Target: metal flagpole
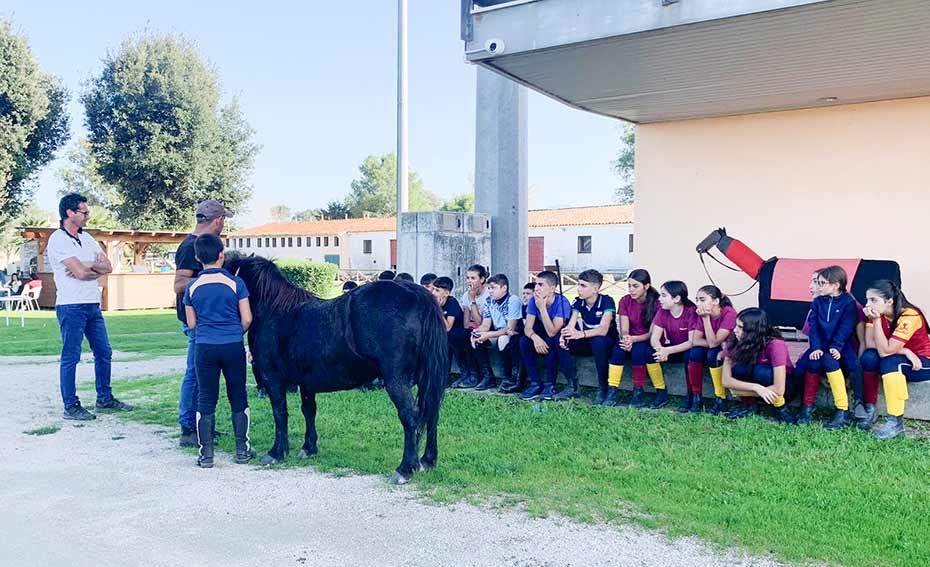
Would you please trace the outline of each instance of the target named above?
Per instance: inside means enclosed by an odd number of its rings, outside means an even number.
[[[397,41],[398,45],[397,78],[397,204],[397,238],[400,234],[400,223],[401,213],[407,211],[409,207],[408,166],[408,144],[407,127],[408,123],[407,104],[407,0],[398,0],[398,26]]]

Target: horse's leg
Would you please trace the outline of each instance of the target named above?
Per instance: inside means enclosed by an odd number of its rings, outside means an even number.
[[[420,465],[419,470],[423,471],[432,470],[436,465],[438,458],[438,448],[437,429],[436,424],[427,424],[426,429],[426,444],[423,456],[420,460]]]
[[[283,460],[289,452],[288,429],[288,418],[286,398],[286,385],[279,379],[266,376],[267,392],[272,408],[275,425],[275,440],[271,449],[260,463],[264,465],[274,464]]]
[[[402,376],[389,375],[384,377],[385,388],[396,409],[404,430],[404,447],[402,460],[389,482],[393,484],[403,484],[409,481],[419,468],[418,449],[418,425],[419,421],[418,408],[410,387]]]
[[[305,440],[302,448],[298,455],[298,459],[304,459],[309,457],[318,453],[317,442],[317,433],[315,425],[316,405],[315,394],[306,387],[302,385],[300,389],[301,397],[301,408],[306,423]]]

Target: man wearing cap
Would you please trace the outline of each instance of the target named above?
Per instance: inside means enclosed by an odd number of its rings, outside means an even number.
[[[224,228],[225,218],[233,215],[221,204],[214,200],[208,200],[199,204],[195,212],[196,222],[195,228],[180,244],[175,254],[176,271],[174,287],[177,297],[176,306],[178,318],[181,322],[183,331],[188,338],[188,344],[186,370],[180,386],[178,423],[183,431],[179,442],[182,447],[199,447],[196,429],[196,411],[198,392],[195,364],[195,329],[190,329],[187,325],[185,308],[182,302],[183,295],[190,281],[196,278],[203,269],[202,264],[195,258],[194,243],[199,235],[207,234],[220,235]]]
[[[96,419],[95,415],[82,407],[76,392],[75,376],[76,367],[80,360],[83,340],[86,336],[94,357],[96,400],[95,408],[99,411],[128,411],[133,407],[120,401],[113,396],[110,384],[112,351],[100,305],[101,297],[97,279],[112,272],[112,265],[97,242],[83,230],[90,216],[86,198],[75,193],[63,196],[59,203],[60,227],[50,236],[46,250],[56,286],[56,317],[60,327],[62,346],[60,361],[60,387],[64,408],[64,419],[85,421]]]

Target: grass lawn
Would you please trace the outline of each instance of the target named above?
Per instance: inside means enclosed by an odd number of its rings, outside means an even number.
[[[104,313],[111,344],[115,350],[153,355],[168,354],[182,354],[186,352],[187,340],[181,331],[174,310],[144,310]],[[19,326],[19,314],[11,318],[9,327],[0,320],[0,356],[23,355],[59,355],[61,350],[60,330],[53,310],[26,313],[25,328]],[[85,339],[83,351],[90,351]]]
[[[536,516],[558,512],[581,521],[633,523],[666,531],[673,536],[693,535],[715,544],[736,545],[756,554],[773,553],[778,559],[798,563],[814,561],[853,566],[927,567],[930,563],[930,449],[927,439],[903,439],[882,443],[854,429],[832,434],[819,427],[787,427],[756,418],[732,422],[709,416],[682,416],[673,412],[591,407],[585,404],[525,403],[510,397],[451,392],[444,402],[441,419],[439,468],[416,477],[413,483],[425,496],[441,503],[462,501],[521,506]],[[396,414],[385,393],[353,391],[319,396],[318,422],[320,454],[309,461],[319,471],[389,475],[400,460],[402,436]],[[113,386],[120,398],[137,404],[138,410],[123,417],[164,426],[175,425],[179,375],[118,382]],[[260,455],[270,447],[274,429],[268,400],[252,399],[252,439]],[[295,459],[303,440],[303,422],[296,394],[289,397],[291,456],[285,466],[307,466]],[[228,407],[221,396],[217,427],[229,432]],[[233,451],[233,439],[222,437],[221,449]]]

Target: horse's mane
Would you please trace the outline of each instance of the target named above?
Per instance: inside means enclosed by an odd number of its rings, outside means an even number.
[[[289,282],[276,265],[271,260],[258,256],[242,257],[232,258],[231,268],[234,274],[242,278],[253,297],[253,301],[256,309],[269,312],[288,311],[312,301],[318,299],[314,294]]]

